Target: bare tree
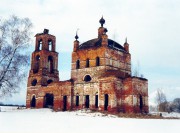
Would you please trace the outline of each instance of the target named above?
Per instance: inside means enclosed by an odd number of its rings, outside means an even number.
[[[133,71],[132,76],[144,78],[144,75],[140,73],[140,63],[141,62],[137,61],[137,65],[134,67],[132,71]]]
[[[158,89],[156,95],[155,100],[157,104],[158,108],[158,111],[166,111],[167,109],[167,105],[168,107],[167,103],[168,104],[165,93],[164,93],[162,89]]]
[[[28,71],[24,71],[25,67],[29,64],[29,57],[26,52],[26,50],[28,47],[31,40],[30,38],[32,25],[31,21],[27,18],[22,18],[24,19],[19,18],[16,16],[11,16],[9,19],[5,20],[0,19],[0,98],[4,97],[5,96],[11,96],[11,94],[18,92],[18,89],[20,84],[24,77],[27,72]]]
[[[171,106],[172,110],[172,111],[176,112],[180,112],[180,98],[175,98],[173,101]]]

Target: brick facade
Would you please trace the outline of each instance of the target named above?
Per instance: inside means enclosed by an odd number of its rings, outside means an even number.
[[[123,46],[112,40],[108,38],[107,29],[103,27],[105,21],[102,17],[100,21],[101,26],[98,30],[98,38],[93,39],[81,44],[80,44],[78,40],[78,36],[75,37],[74,46],[72,54],[71,73],[71,79],[66,81],[59,81],[58,62],[58,54],[56,51],[56,40],[55,36],[49,34],[49,32],[46,28],[43,33],[36,34],[36,38],[35,51],[32,53],[31,66],[28,79],[27,92],[26,104],[27,108],[40,108],[47,107],[52,108],[55,110],[75,110],[79,109],[88,108],[92,110],[115,112],[137,113],[144,112],[148,112],[148,80],[144,78],[140,78],[131,76],[131,55],[129,52],[129,45],[126,40]]]

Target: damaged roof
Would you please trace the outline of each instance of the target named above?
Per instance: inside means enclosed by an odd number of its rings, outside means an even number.
[[[102,39],[96,38],[91,40],[90,40],[81,44],[79,47],[79,49],[86,49],[94,47],[100,47],[102,42]],[[108,39],[108,47],[112,49],[114,49],[120,51],[126,52],[123,46],[122,46],[118,43],[110,39]]]

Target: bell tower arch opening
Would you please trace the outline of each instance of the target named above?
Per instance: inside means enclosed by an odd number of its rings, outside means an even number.
[[[53,51],[53,42],[50,38],[48,41],[48,43],[49,49],[48,47],[49,51]]]
[[[40,55],[37,55],[35,58],[34,66],[33,71],[34,75],[36,73],[38,73],[40,66]]]
[[[36,50],[40,51],[41,49],[42,51],[42,39],[38,40],[38,45]]]
[[[52,56],[48,56],[48,63],[49,73],[53,73],[54,71],[53,61],[53,57]]]

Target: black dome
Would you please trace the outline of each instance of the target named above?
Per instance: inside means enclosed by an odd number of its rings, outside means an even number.
[[[81,44],[79,47],[79,49],[84,49],[100,47],[102,42],[102,39],[96,38],[91,40],[90,40]],[[110,39],[108,39],[108,47],[112,49],[114,49],[120,51],[126,52],[123,46],[122,46],[118,43]]]

